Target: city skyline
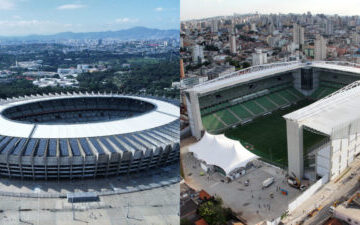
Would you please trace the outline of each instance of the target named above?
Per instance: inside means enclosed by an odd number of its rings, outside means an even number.
[[[201,19],[219,16],[229,16],[235,13],[242,14],[256,13],[257,12],[262,14],[279,13],[287,14],[290,13],[301,14],[306,13],[309,11],[313,14],[321,14],[347,16],[360,15],[360,8],[357,4],[356,0],[339,1],[334,1],[318,0],[314,1],[308,0],[301,1],[295,0],[297,1],[273,0],[275,1],[255,0],[249,2],[233,0],[200,0],[196,1],[186,0],[180,0],[180,20],[182,21],[194,19]],[[353,7],[348,7],[350,5]]]
[[[96,0],[82,1],[70,1],[66,0],[56,1],[34,0],[0,0],[0,25],[2,28],[0,32],[0,36],[23,36],[35,34],[43,35],[54,34],[64,32],[94,32],[126,29],[139,26],[161,29],[178,29],[179,23],[179,2],[176,0],[165,1],[165,0],[154,1],[138,0],[127,2],[124,4],[114,0],[107,1],[105,5],[103,1]]]

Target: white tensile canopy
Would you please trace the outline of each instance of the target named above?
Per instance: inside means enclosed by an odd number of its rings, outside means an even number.
[[[223,135],[212,135],[206,132],[205,133],[201,140],[194,144],[189,147],[189,151],[194,153],[195,157],[206,162],[209,165],[214,165],[222,168],[225,172],[228,176],[233,170],[241,167],[245,167],[247,163],[259,157],[249,151],[241,145],[238,141],[232,140],[228,138]]]

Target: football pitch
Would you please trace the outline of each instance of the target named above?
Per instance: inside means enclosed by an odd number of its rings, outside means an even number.
[[[225,136],[235,140],[239,140],[242,144],[245,147],[257,155],[263,158],[263,160],[281,167],[287,167],[287,146],[286,125],[286,121],[282,116],[311,104],[314,101],[308,100],[304,100],[285,109],[280,109],[269,115],[258,118],[247,124],[235,128],[231,128],[225,131]],[[304,149],[304,154],[306,154],[306,150],[310,147],[324,139],[325,137],[308,131],[304,129],[303,131]]]

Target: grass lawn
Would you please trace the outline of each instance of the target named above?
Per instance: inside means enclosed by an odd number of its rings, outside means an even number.
[[[247,124],[226,130],[225,135],[231,139],[238,140],[247,148],[264,159],[264,160],[281,167],[287,166],[287,149],[286,126],[286,121],[282,116],[311,104],[314,101],[304,100],[297,103],[297,104],[282,110],[278,110],[269,115],[255,119],[255,120]],[[306,154],[306,149],[324,139],[323,136],[304,130],[303,134],[305,154]]]

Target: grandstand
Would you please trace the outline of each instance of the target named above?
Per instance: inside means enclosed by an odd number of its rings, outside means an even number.
[[[279,86],[266,89],[237,98],[224,103],[222,103],[201,109],[202,122],[205,129],[211,133],[219,133],[231,127],[246,123],[260,116],[267,115],[276,110],[282,108],[295,104],[299,101],[305,99],[305,96],[289,84]]]
[[[303,176],[303,165],[318,172],[315,150],[330,139],[329,135],[306,127],[301,132],[301,158],[296,152],[300,149],[293,150],[289,147],[292,141],[288,122],[282,117],[295,110],[299,110],[313,103],[360,79],[360,72],[359,65],[343,62],[314,62],[310,63],[296,62],[287,62],[256,66],[214,79],[184,91],[187,103],[190,126],[193,136],[199,139],[204,130],[214,134],[225,133],[225,135],[239,141],[250,148],[258,155],[268,162],[281,166],[288,167],[289,172],[295,172],[299,177]],[[294,155],[304,161],[298,164],[302,169],[294,168]],[[318,174],[324,175],[326,173],[320,172]]]

